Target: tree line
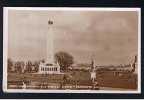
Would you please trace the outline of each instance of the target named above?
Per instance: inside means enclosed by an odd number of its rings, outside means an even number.
[[[39,68],[40,61],[41,62],[46,62],[43,60],[35,61],[31,61],[29,60],[25,62],[23,61],[13,61],[13,59],[9,58],[8,59],[7,64],[8,72],[12,72],[23,73],[27,73],[38,72]],[[61,72],[62,71],[66,71],[70,65],[71,66],[74,62],[74,59],[72,55],[66,52],[61,51],[56,53],[55,54],[54,56],[55,60],[54,58],[55,63],[59,63],[60,67]]]

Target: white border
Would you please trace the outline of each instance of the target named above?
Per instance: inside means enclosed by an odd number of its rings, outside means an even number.
[[[85,8],[87,7],[81,8],[63,7],[4,7],[3,10],[3,90],[4,92],[15,93],[141,93],[141,9],[139,8]],[[54,10],[61,11],[137,11],[138,13],[138,90],[127,91],[119,90],[34,90],[30,89],[26,90],[18,89],[7,89],[7,62],[8,44],[8,10],[31,10],[36,11],[40,10],[56,11]]]

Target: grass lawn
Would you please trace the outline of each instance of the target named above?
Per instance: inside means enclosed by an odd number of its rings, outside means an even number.
[[[112,72],[105,72],[97,75],[97,80],[99,84],[100,87],[106,87],[119,88],[132,89],[136,89],[137,87],[137,75],[133,74],[124,74],[120,76],[114,76]],[[64,74],[50,74],[46,75],[36,74],[29,74],[31,73],[23,74],[13,73],[9,73],[8,76],[8,84],[22,84],[22,81],[30,82],[34,83],[39,84],[45,83],[50,85],[51,84],[60,84],[64,82],[64,78],[63,80]],[[66,81],[67,79],[66,84],[75,85],[75,84],[82,85],[91,85],[90,74],[91,73],[87,71],[73,70],[74,71],[69,71],[65,72],[66,77],[67,75]]]

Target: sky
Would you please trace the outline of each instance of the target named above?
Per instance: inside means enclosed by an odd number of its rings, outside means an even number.
[[[46,34],[49,32],[49,28],[53,29],[51,32],[53,35],[53,48],[54,46],[53,52],[55,53],[61,51],[67,52],[73,56],[75,63],[90,63],[92,57],[97,64],[101,65],[118,64],[128,64],[133,59],[134,55],[137,55],[138,41],[138,12],[134,11],[35,11],[13,10],[9,10],[8,15],[8,57],[17,60],[38,60],[46,58],[46,39],[48,39]],[[53,25],[49,26],[48,24],[48,20],[53,20]]]

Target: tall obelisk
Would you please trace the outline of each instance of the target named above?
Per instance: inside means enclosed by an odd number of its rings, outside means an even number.
[[[49,20],[48,23],[48,31],[46,37],[46,63],[53,64],[54,62],[54,53],[53,49],[54,51],[54,45],[53,47],[54,43],[53,45],[54,41],[53,43],[54,39],[54,33],[52,25],[53,27],[53,21]]]
[[[58,63],[56,65],[54,62],[54,31],[52,25],[53,25],[53,21],[49,20],[48,23],[48,32],[46,34],[46,61],[45,62],[41,62],[39,66],[39,72],[37,73],[42,74],[61,74],[60,71],[60,67]]]

